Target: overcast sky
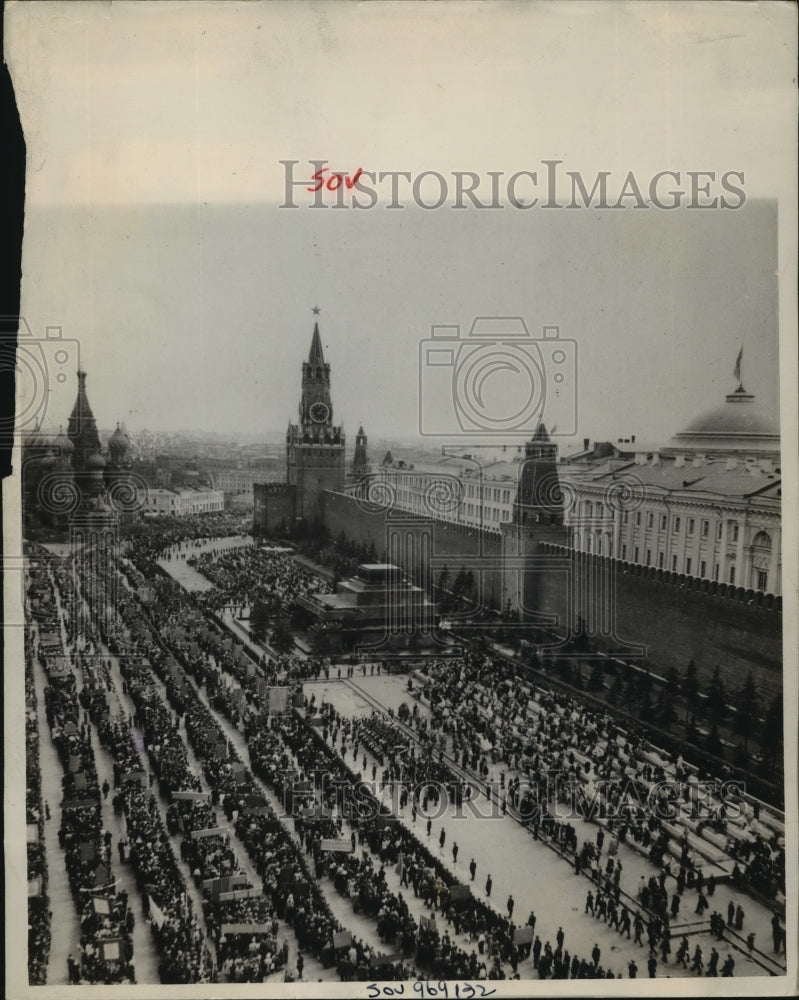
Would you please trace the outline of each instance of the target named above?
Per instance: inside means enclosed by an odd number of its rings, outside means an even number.
[[[786,5],[278,4],[40,4],[8,6],[6,35],[29,156],[22,308],[36,334],[52,324],[79,342],[95,416],[104,428],[121,419],[131,428],[274,432],[296,417],[300,365],[310,342],[315,305],[332,374],[334,414],[352,438],[359,422],[373,435],[412,437],[419,427],[419,345],[434,324],[460,324],[465,333],[474,315],[522,315],[534,336],[551,324],[576,345],[577,368],[558,401],[550,391],[543,416],[579,436],[663,439],[736,386],[731,374],[742,343],[744,385],[776,410],[779,342],[778,250],[793,137],[782,125],[794,102],[791,26]],[[277,207],[285,198],[283,159],[298,160],[297,178],[310,176],[310,159],[328,160],[333,170],[409,171],[476,172],[487,192],[487,171],[544,171],[542,160],[556,158],[591,184],[598,171],[609,170],[614,193],[631,170],[643,188],[657,171],[678,171],[688,191],[687,171],[743,172],[746,203],[740,209],[614,210],[421,210],[406,193],[404,210],[389,211],[385,184],[373,210],[315,211],[298,187],[296,210]],[[52,391],[47,423],[65,422],[74,396],[74,376]],[[446,416],[439,389],[436,420]],[[573,396],[578,420],[568,425]]]

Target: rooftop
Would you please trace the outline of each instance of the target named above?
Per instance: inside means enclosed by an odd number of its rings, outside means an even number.
[[[691,421],[685,429],[674,436],[667,447],[667,451],[691,450],[738,451],[755,448],[758,452],[779,453],[780,443],[779,424],[757,400],[740,385],[735,391],[727,395],[724,403],[707,410]]]
[[[156,496],[196,496],[201,494],[216,493],[222,493],[222,491],[209,487],[199,486],[197,487],[188,486],[175,488],[159,487],[149,487],[145,490],[149,495]]]
[[[664,456],[655,464],[599,460],[595,469],[581,469],[579,476],[571,476],[572,469],[561,470],[561,478],[565,481],[578,478],[582,483],[593,482],[606,486],[609,482],[626,480],[646,487],[653,487],[656,491],[701,493],[729,497],[750,497],[758,494],[779,496],[780,479],[779,468],[764,460],[747,461],[739,457],[704,459],[694,463],[693,458],[680,464],[677,456]]]

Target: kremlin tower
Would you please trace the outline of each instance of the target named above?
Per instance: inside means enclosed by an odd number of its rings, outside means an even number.
[[[353,461],[351,468],[351,474],[354,478],[359,479],[366,475],[369,471],[369,466],[367,454],[367,438],[362,425],[360,426],[356,436],[355,449]]]

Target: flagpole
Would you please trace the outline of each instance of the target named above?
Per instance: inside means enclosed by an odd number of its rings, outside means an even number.
[[[734,372],[734,376],[739,382],[738,388],[739,390],[743,389],[742,382],[741,373],[743,350],[743,345],[741,345],[736,361]]]

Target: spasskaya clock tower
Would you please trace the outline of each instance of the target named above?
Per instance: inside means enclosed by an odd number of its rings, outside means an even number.
[[[318,324],[315,322],[308,359],[302,366],[302,382],[298,424],[289,424],[287,432],[287,460],[288,484],[295,488],[295,517],[312,522],[323,518],[322,493],[326,490],[341,491],[345,481],[345,437],[342,427],[333,425],[333,411],[330,389],[330,365],[325,362]]]
[[[330,366],[325,362],[318,325],[315,323],[308,360],[302,364],[302,391],[299,412],[300,425],[312,431],[321,427],[332,428],[332,407],[330,393]]]

